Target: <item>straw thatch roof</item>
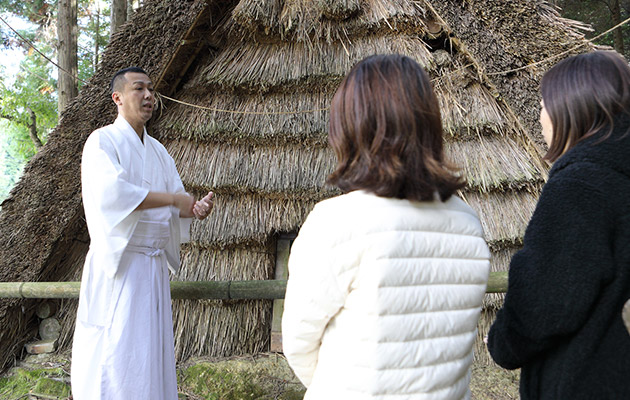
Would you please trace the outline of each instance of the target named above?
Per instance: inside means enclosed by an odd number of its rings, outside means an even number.
[[[538,82],[548,63],[506,74],[502,73],[568,50],[583,41],[572,25],[542,1],[529,0],[439,1],[383,0],[243,0],[239,1],[151,0],[112,39],[99,70],[64,114],[48,143],[27,166],[23,177],[4,204],[0,216],[0,281],[46,281],[79,279],[82,262],[89,243],[81,206],[79,174],[81,148],[89,132],[112,121],[116,112],[107,92],[107,82],[115,70],[128,65],[141,65],[156,79],[158,92],[189,104],[166,101],[148,127],[173,155],[187,190],[198,195],[212,189],[216,194],[215,212],[206,221],[193,223],[191,243],[182,247],[183,270],[173,280],[273,279],[277,235],[296,232],[315,202],[338,193],[323,183],[335,162],[326,142],[329,101],[342,78],[358,60],[375,53],[403,53],[416,59],[430,73],[443,110],[447,153],[461,168],[469,183],[462,195],[480,215],[494,257],[493,269],[506,269],[509,257],[519,245],[546,174],[537,137]],[[268,350],[271,313],[270,301],[176,301],[173,305],[177,355],[180,360],[191,355],[230,355]],[[34,333],[33,301],[0,301],[0,363],[5,366]],[[70,344],[76,302],[69,301],[63,310],[64,330],[62,345]],[[491,311],[498,299],[488,297],[486,307]]]

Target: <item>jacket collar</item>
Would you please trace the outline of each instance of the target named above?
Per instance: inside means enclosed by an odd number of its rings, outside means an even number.
[[[612,169],[630,178],[630,162],[627,161],[630,157],[630,115],[619,115],[614,120],[613,131],[607,139],[601,140],[608,134],[608,128],[607,126],[592,136],[580,142],[569,150],[556,161],[551,169],[550,175],[574,163],[581,162],[588,162],[604,166]]]

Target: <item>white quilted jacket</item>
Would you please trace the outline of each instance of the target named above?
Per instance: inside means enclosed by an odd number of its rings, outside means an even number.
[[[489,251],[484,239],[481,225],[474,211],[455,195],[443,203],[439,201],[421,203],[380,197],[361,191],[356,191],[318,203],[309,215],[292,247],[289,263],[289,277],[282,324],[284,353],[298,377],[308,388],[305,399],[465,399],[470,397],[469,384],[477,322],[489,272]]]

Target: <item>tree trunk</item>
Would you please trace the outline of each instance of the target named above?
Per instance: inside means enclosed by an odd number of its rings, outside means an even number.
[[[36,115],[33,110],[29,107],[28,106],[28,111],[30,115],[31,121],[32,122],[28,125],[29,135],[36,148],[37,152],[43,145],[41,141],[37,135],[37,123]]]
[[[127,3],[127,20],[130,20],[134,12],[134,1],[132,0],[128,0]]]
[[[126,21],[127,17],[127,0],[112,0],[111,7],[111,17],[110,34],[115,33],[122,24]]]
[[[78,33],[77,20],[78,4],[77,0],[59,0],[58,7],[58,12],[57,33],[59,42],[58,55],[58,64],[60,68],[58,72],[58,112],[60,116],[67,104],[78,94],[77,78],[78,74],[78,66],[77,53],[78,49],[77,40]]]
[[[95,73],[98,65],[99,59],[99,51],[100,29],[100,1],[96,1],[97,10],[96,8],[95,34],[95,47],[94,51],[93,72]]]
[[[619,27],[613,31],[613,44],[616,51],[624,56],[624,49],[623,30],[622,32],[623,27]],[[621,13],[620,4],[619,0],[612,0],[610,4],[611,6],[611,13],[613,27],[621,22]]]

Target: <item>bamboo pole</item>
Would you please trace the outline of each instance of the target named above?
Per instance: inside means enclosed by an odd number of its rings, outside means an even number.
[[[486,293],[506,293],[508,288],[508,271],[498,271],[496,272],[491,272],[489,276],[488,284],[487,286]]]
[[[171,281],[171,294],[173,299],[284,299],[287,280],[251,280],[243,281]],[[0,282],[0,298],[79,298],[80,282]],[[505,293],[507,289],[507,272],[491,272],[486,293]]]

